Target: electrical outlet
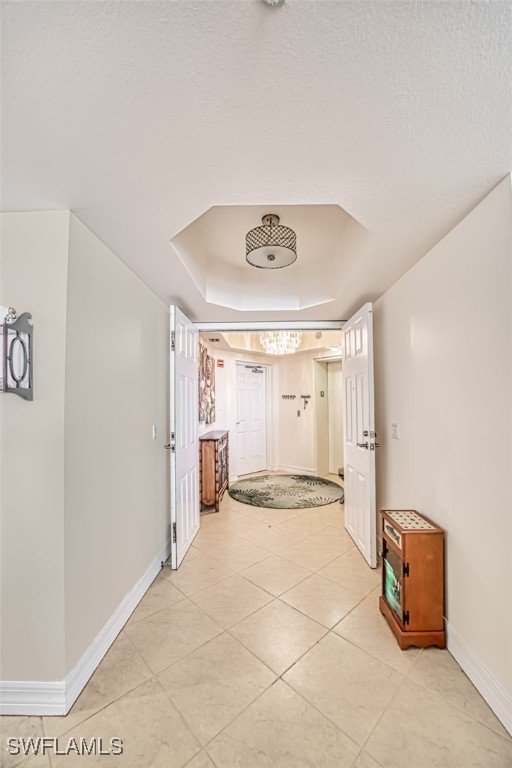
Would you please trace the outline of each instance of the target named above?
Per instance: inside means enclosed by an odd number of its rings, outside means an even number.
[[[394,439],[398,440],[399,438],[399,427],[398,423],[392,423],[391,428],[391,435],[392,439]]]

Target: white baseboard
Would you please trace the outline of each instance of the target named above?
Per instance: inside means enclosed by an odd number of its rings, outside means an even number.
[[[509,733],[512,735],[512,695],[507,692],[502,685],[485,666],[458,632],[446,620],[447,648],[477,689]]]
[[[312,475],[314,476],[316,474],[315,469],[311,468],[292,466],[285,466],[281,465],[278,470],[284,472],[292,474]]]
[[[64,680],[53,682],[0,681],[0,715],[65,715],[69,711],[88,681],[160,570],[162,561],[166,561],[171,551],[171,541],[169,540],[164,549],[152,562],[143,575],[121,602],[100,632],[73,669]]]
[[[0,681],[0,715],[63,715],[65,711],[66,690],[65,680],[56,682],[8,681]]]

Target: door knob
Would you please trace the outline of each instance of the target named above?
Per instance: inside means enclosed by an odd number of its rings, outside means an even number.
[[[357,443],[357,446],[363,448],[368,449],[369,445],[368,442],[363,442],[365,443]]]

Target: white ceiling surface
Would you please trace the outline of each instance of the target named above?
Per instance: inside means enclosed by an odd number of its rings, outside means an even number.
[[[251,266],[245,259],[245,236],[248,231],[260,225],[264,215],[269,212],[265,206],[214,206],[173,238],[172,244],[204,298],[210,303],[246,311],[262,309],[300,309],[335,301],[340,286],[358,259],[356,251],[352,246],[356,238],[370,237],[368,231],[337,205],[301,205],[295,206],[274,206],[270,212],[279,215],[281,224],[293,229],[297,236],[297,259],[291,266],[278,269],[262,269]]]
[[[160,2],[2,2],[3,169],[2,174],[3,210],[70,209],[166,301],[176,300],[195,321],[328,319],[345,318],[365,300],[377,298],[476,204],[512,167],[512,2],[414,2],[289,0],[274,10],[258,0],[207,0]],[[239,311],[207,302],[169,241],[212,206],[235,205],[277,206],[338,204],[371,234],[348,243],[350,267],[328,303],[304,309]]]
[[[200,339],[213,350],[238,351],[248,351],[273,359],[284,356],[269,355],[264,351],[260,341],[260,333],[252,331],[239,332],[200,332]],[[342,335],[341,330],[325,330],[321,331],[303,331],[300,346],[295,354],[307,353],[316,350],[324,356],[333,356],[340,357],[342,349]]]

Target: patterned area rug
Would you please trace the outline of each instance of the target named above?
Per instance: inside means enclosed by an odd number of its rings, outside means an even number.
[[[333,482],[319,477],[304,475],[260,475],[238,481],[230,486],[228,495],[242,503],[259,507],[286,509],[295,509],[321,506],[333,503],[337,501],[343,502],[344,496],[344,489]]]

